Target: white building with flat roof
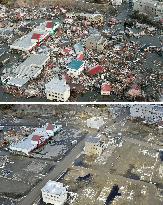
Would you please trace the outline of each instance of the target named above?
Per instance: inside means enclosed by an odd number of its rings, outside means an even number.
[[[55,205],[64,205],[64,204],[67,200],[67,191],[65,187],[64,188],[63,183],[58,182],[49,180],[46,184],[41,190],[42,194],[43,202]]]
[[[123,2],[123,0],[111,0],[112,4],[112,5],[116,6],[120,6]]]
[[[96,129],[100,129],[104,124],[104,121],[102,117],[93,117],[89,119],[87,119],[87,126],[90,128]]]
[[[53,78],[52,80],[45,85],[45,94],[46,92],[47,99],[51,100],[64,102],[68,100],[70,96],[70,87],[66,82],[64,79]]]
[[[155,105],[141,104],[133,104],[135,105],[130,105],[130,113],[131,117],[136,118],[141,118],[145,120],[150,123],[158,123],[162,121],[163,119],[163,106],[159,105]]]

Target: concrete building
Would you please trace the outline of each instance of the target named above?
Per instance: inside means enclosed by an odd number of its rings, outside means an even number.
[[[116,6],[120,6],[123,2],[123,0],[111,0],[112,4],[112,5]]]
[[[47,99],[51,100],[64,102],[68,100],[70,96],[70,87],[67,83],[66,85],[66,81],[62,79],[61,80],[57,78],[53,78],[52,80],[45,85],[45,94],[46,92]]]
[[[89,119],[87,119],[87,126],[90,128],[96,129],[100,129],[104,124],[103,118],[99,117],[93,117]]]
[[[136,10],[138,10],[140,12],[145,13],[150,16],[157,16],[162,18],[163,16],[163,2],[158,0],[134,0],[134,5],[133,9]]]
[[[103,142],[101,142],[99,137],[90,137],[88,138],[87,138],[85,142],[85,146],[84,151],[85,149],[85,154],[89,156],[96,155],[100,156],[102,153],[104,149],[104,147],[105,147]]]
[[[52,182],[51,180],[47,182],[45,186],[41,189],[43,201],[44,202],[47,204],[60,205],[64,205],[64,204],[67,200],[67,191],[65,187],[63,187],[63,184],[59,182],[53,181]]]
[[[134,105],[130,105],[130,114],[132,118],[141,118],[145,120],[150,123],[158,123],[163,120],[163,106],[159,105],[150,105],[140,104],[136,104]]]
[[[90,35],[86,40],[86,44],[85,42],[86,49],[91,49],[99,51],[97,52],[103,51],[107,44],[107,40],[105,38],[98,34],[92,35],[94,34]]]

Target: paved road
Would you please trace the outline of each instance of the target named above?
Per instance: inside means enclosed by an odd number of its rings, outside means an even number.
[[[39,199],[41,192],[41,188],[48,182],[46,181],[52,180],[56,180],[72,163],[82,150],[84,146],[85,137],[83,140],[79,142],[71,152],[61,161],[56,165],[55,169],[51,172],[37,185],[36,185],[28,195],[17,204],[20,205],[31,205],[38,199]]]

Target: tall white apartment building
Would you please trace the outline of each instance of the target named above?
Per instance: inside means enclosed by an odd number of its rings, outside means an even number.
[[[64,205],[64,204],[67,200],[67,191],[65,187],[63,187],[63,184],[59,182],[53,181],[51,181],[51,180],[47,182],[45,186],[41,189],[42,193],[43,202],[55,205]]]
[[[64,102],[68,100],[70,96],[70,87],[67,83],[66,85],[66,81],[62,79],[63,80],[56,79],[58,78],[53,78],[52,80],[45,85],[45,94],[46,92],[47,99],[52,100]]]

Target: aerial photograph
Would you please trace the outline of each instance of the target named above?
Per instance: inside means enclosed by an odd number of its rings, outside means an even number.
[[[163,0],[0,0],[0,205],[163,205]]]
[[[64,102],[132,102],[136,101],[141,102],[163,102],[163,0],[0,0],[0,102],[51,102],[55,101]]]
[[[5,205],[117,205],[163,205],[163,105],[159,104],[132,104],[90,105],[86,104],[76,105],[6,105],[2,104],[0,108],[0,204]]]

